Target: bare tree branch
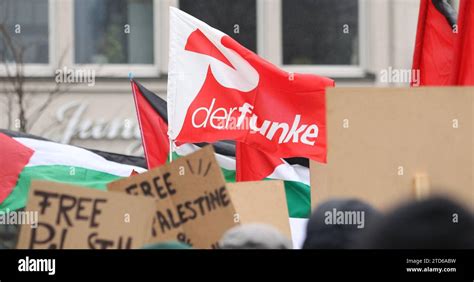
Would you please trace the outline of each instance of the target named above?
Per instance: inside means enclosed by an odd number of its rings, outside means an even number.
[[[66,92],[69,91],[70,87],[69,85],[63,88],[61,83],[56,83],[54,89],[47,94],[47,97],[43,103],[37,109],[33,111],[29,117],[30,122],[28,130],[31,130],[45,110],[54,100],[58,95]],[[57,69],[58,68],[60,68],[64,61],[67,53],[67,48],[66,48],[61,55],[58,61]]]
[[[37,95],[34,90],[26,92],[25,85],[26,78],[24,71],[24,56],[26,49],[18,42],[13,39],[7,28],[5,19],[0,25],[0,37],[4,46],[1,59],[5,67],[6,75],[6,80],[12,87],[11,91],[5,87],[5,92],[7,96],[7,110],[8,120],[7,124],[8,128],[12,128],[13,114],[13,109],[15,105],[18,109],[18,119],[20,123],[18,129],[23,132],[27,132],[31,130],[40,118],[49,105],[61,94],[69,90],[69,86],[63,88],[60,83],[56,83],[55,87],[47,93],[45,98],[36,109],[32,110],[29,106],[29,102],[34,95]],[[62,65],[69,48],[66,48],[59,58],[58,67]],[[9,55],[13,58],[13,63],[9,61]]]
[[[18,89],[17,81],[12,73],[10,69],[10,64],[9,64],[7,55],[8,50],[12,51],[13,47],[13,53],[16,53],[13,46],[13,41],[7,31],[6,26],[3,22],[0,26],[0,33],[2,41],[7,48],[4,48],[2,55],[2,60],[4,63],[6,74],[7,74],[6,79],[12,86],[12,91],[9,90],[5,87],[8,103],[7,108],[8,120],[7,125],[9,129],[12,129],[13,110],[14,94],[16,93],[16,89]],[[19,56],[13,56],[17,58]]]
[[[2,86],[3,93],[5,93],[5,100],[6,100],[5,104],[6,110],[5,108],[5,112],[7,119],[6,129],[11,129],[12,127],[12,115],[13,95],[11,90],[7,88],[7,87],[6,83],[2,83],[3,88]]]

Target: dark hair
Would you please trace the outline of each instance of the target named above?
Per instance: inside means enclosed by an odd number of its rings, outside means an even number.
[[[361,241],[361,247],[367,248],[386,249],[433,249],[446,248],[451,249],[474,248],[474,219],[472,214],[466,209],[454,201],[441,197],[433,197],[417,202],[410,202],[403,205],[389,213],[381,220],[372,226]]]
[[[374,220],[379,217],[379,212],[366,203],[356,199],[334,199],[323,203],[315,210],[308,222],[306,236],[302,249],[345,249],[354,248],[357,242],[359,237]],[[332,222],[331,216],[336,212],[363,212],[363,225],[352,224]]]

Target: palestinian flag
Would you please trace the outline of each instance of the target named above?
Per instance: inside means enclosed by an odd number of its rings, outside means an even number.
[[[234,182],[236,178],[237,163],[242,162],[244,169],[240,172],[245,176],[238,181],[264,180],[284,180],[285,189],[289,213],[289,221],[291,229],[293,244],[294,248],[300,248],[305,238],[307,221],[311,213],[310,175],[309,170],[309,160],[305,158],[295,158],[283,159],[275,158],[251,148],[249,145],[240,143],[236,146],[234,142],[229,142],[222,143],[220,141],[212,146],[222,149],[222,145],[234,147],[233,149],[227,148],[227,152],[231,151],[233,155],[227,155],[216,153],[215,157],[220,165],[222,171],[227,182]],[[180,146],[175,146],[173,154],[173,159],[192,153],[199,149],[202,144],[197,145],[193,144],[184,144]],[[239,145],[243,145],[247,148],[245,151],[240,149]],[[239,162],[236,162],[236,149]]]
[[[32,180],[45,180],[73,184],[102,190],[106,190],[107,183],[122,177],[127,177],[131,175],[132,171],[143,172],[145,165],[143,158],[129,156],[86,149],[78,147],[54,142],[34,136],[6,130],[0,130],[0,211],[15,210],[25,206],[30,185]]]
[[[303,158],[285,159],[278,158],[254,148],[247,144],[238,142],[236,147],[237,171],[237,181],[256,181],[269,179],[284,180],[285,184],[286,194],[290,216],[296,218],[306,218],[310,216],[311,210],[310,178],[307,160]]]
[[[308,218],[311,212],[309,173],[309,163],[308,159],[302,158],[292,158],[286,159],[274,158],[270,161],[264,158],[268,154],[263,155],[261,152],[255,150],[248,162],[245,161],[242,165],[244,169],[246,178],[240,180],[252,180],[273,179],[284,180],[288,202],[290,218]],[[169,154],[169,145],[161,147],[156,144],[168,144],[167,129],[167,122],[166,101],[137,82],[133,80],[131,82],[136,104],[137,112],[140,121],[148,120],[155,121],[154,123],[141,123],[142,141],[146,150],[146,157],[149,159],[158,159],[165,160]],[[220,141],[213,144],[216,154],[216,158],[221,168],[227,182],[234,182],[236,179],[236,149],[235,142],[231,141]],[[207,143],[200,143],[196,144],[173,144],[173,158],[184,156],[196,151]],[[160,138],[166,140],[158,140]],[[247,153],[245,157],[249,156]]]

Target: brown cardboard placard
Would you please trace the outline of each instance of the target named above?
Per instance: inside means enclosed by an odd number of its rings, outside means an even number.
[[[327,165],[311,162],[311,173],[312,203],[316,205],[332,197],[357,197],[383,209],[389,208],[405,200],[414,199],[421,194],[445,194],[462,202],[474,210],[473,163],[473,103],[474,87],[423,87],[421,88],[331,88],[327,90],[327,136],[328,148]],[[423,175],[423,191],[415,191],[414,186],[420,186],[420,175]]]
[[[219,240],[225,231],[237,224],[234,219],[235,210],[226,187],[222,173],[215,159],[212,146],[207,146],[202,149],[187,156],[179,158],[170,163],[141,174],[109,183],[108,187],[110,191],[120,192],[135,195],[141,195],[155,198],[157,200],[154,224],[152,229],[150,242],[159,242],[171,240],[176,240],[188,243],[195,248],[216,248]]]
[[[286,198],[285,189],[283,181],[277,180],[272,180],[268,181],[255,181],[232,183],[228,183],[227,186],[236,211],[236,216],[241,224],[256,223],[263,223],[271,225],[276,228],[290,240],[292,239],[289,221],[289,215]]]
[[[65,184],[45,181],[32,181],[26,211],[38,212],[38,221],[36,229],[29,225],[22,225],[17,248],[22,249],[118,249],[140,248],[147,242],[152,221],[152,215],[155,205],[154,201],[144,197],[134,197]]]

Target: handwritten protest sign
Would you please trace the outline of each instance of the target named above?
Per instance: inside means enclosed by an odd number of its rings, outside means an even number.
[[[133,195],[139,195],[151,197],[157,200],[153,226],[151,230],[151,242],[158,242],[170,240],[177,240],[189,244],[195,248],[216,248],[218,241],[226,230],[238,224],[234,219],[235,211],[221,171],[215,159],[212,146],[207,146],[194,153],[176,160],[171,163],[141,174],[109,183],[108,187],[109,191],[121,192]]]
[[[443,194],[458,200],[474,210],[473,155],[473,120],[473,87],[414,87],[412,88],[332,88],[327,90],[327,107],[328,149],[327,164],[311,162],[311,173],[312,203],[317,205],[333,197],[352,197],[361,199],[381,209],[389,209],[403,201],[417,199],[420,193],[426,195]],[[422,191],[418,191],[417,183],[420,175],[426,184]]]
[[[26,211],[38,212],[38,224],[35,229],[28,225],[23,225],[20,232],[18,247],[20,249],[122,249],[140,248],[147,242],[152,222],[152,216],[156,202],[145,197],[133,197],[116,193],[112,193],[47,181],[33,181],[31,186]]]
[[[227,187],[236,210],[236,218],[241,224],[254,223],[263,223],[271,225],[276,228],[291,240],[291,232],[289,222],[289,215],[283,181],[271,180],[273,181],[256,181],[233,183],[228,183]]]

